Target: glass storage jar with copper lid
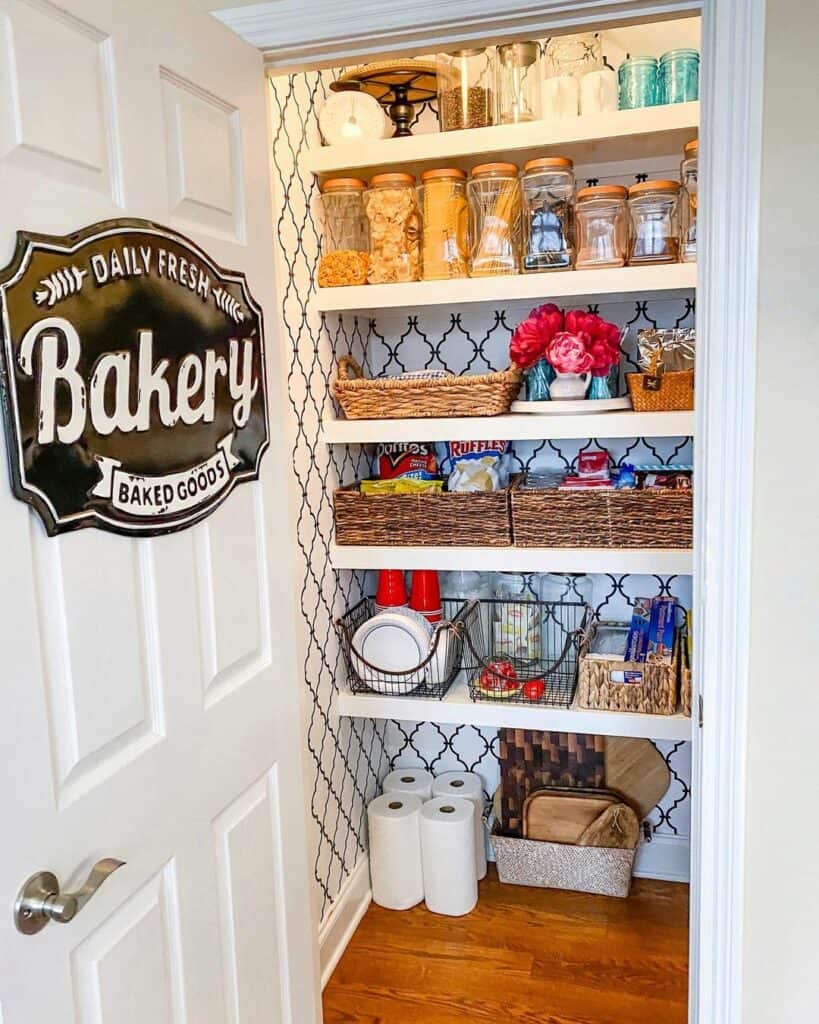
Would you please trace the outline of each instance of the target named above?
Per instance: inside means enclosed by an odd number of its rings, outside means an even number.
[[[466,172],[456,168],[441,168],[422,172],[419,193],[422,222],[421,275],[423,280],[435,280],[466,277],[468,273],[468,204],[466,196]]]
[[[570,269],[574,256],[574,227],[573,206],[575,183],[572,161],[565,157],[547,157],[527,161],[521,179],[523,210],[522,220],[523,252],[522,262],[524,272]]]
[[[620,267],[625,265],[628,243],[627,189],[622,186],[589,186],[578,191],[575,210],[577,238],[577,250],[576,269]]]
[[[448,131],[489,126],[495,124],[495,47],[464,49],[437,54],[438,111],[441,131]]]
[[[414,176],[407,173],[385,173],[374,176],[364,196],[364,206],[369,226],[370,258],[368,281],[373,284],[418,281],[420,277],[420,215],[417,202]]]
[[[679,261],[680,249],[680,183],[672,180],[651,180],[630,186],[628,202],[631,223],[628,265],[636,265],[652,263],[673,263]]]
[[[681,165],[681,176],[684,193],[681,202],[681,261],[686,262],[695,262],[697,257],[697,214],[698,192],[698,140],[694,140],[684,146],[684,158]]]
[[[495,162],[474,166],[467,188],[470,210],[470,234],[471,242],[470,275],[474,277],[513,274],[519,270],[519,259],[521,204],[517,165],[511,163]]]
[[[321,200],[323,215],[322,255],[319,263],[318,282],[320,287],[359,285],[366,283],[369,266],[369,249],[367,225],[363,204],[363,196],[367,182],[356,178],[336,178],[325,181],[321,188]]]

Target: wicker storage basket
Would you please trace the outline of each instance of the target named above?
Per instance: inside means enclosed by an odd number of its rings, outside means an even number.
[[[597,491],[521,490],[516,483],[511,490],[511,508],[514,544],[520,547],[691,548],[693,540],[693,495],[691,491],[626,491],[604,490]]]
[[[331,388],[347,419],[423,418],[429,417],[495,416],[507,413],[520,388],[522,373],[514,368],[503,371],[470,376],[450,376],[437,379],[364,379],[360,367],[348,356],[339,360],[339,374]]]
[[[361,495],[357,483],[335,490],[333,497],[336,544],[343,545],[405,546],[509,546],[511,542],[511,523],[509,509],[509,489],[491,492]]]
[[[599,659],[588,653],[588,644],[581,650],[578,689],[578,705],[584,709],[605,710],[667,715],[675,714],[677,710],[677,686],[680,658],[680,634],[678,630],[671,664],[665,665]],[[613,682],[611,677],[613,672],[641,673],[642,681],[627,683]]]
[[[638,412],[677,411],[689,411],[694,409],[694,370],[689,370],[666,372],[658,375],[649,373],[627,373],[626,378],[633,409]]]
[[[536,841],[503,836],[495,830],[490,834],[500,882],[520,885],[569,890],[625,898],[629,893],[636,850],[629,850],[578,846]]]

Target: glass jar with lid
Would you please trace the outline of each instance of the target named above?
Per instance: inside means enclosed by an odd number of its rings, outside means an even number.
[[[523,209],[522,221],[523,251],[522,263],[524,272],[570,269],[574,256],[574,226],[573,207],[575,184],[572,161],[565,157],[548,157],[527,161],[521,180]]]
[[[592,186],[581,189],[577,194],[576,206],[577,254],[576,269],[619,267],[625,266],[628,242],[627,188],[621,186]]]
[[[435,280],[464,277],[468,274],[469,249],[468,244],[468,204],[466,196],[466,172],[456,168],[443,168],[422,172],[419,193],[422,221],[421,276],[425,280]]]
[[[470,234],[471,242],[470,277],[489,276],[517,273],[519,267],[519,257],[521,206],[518,170],[514,163],[496,162],[476,166],[467,185],[470,213]]]
[[[321,193],[323,220],[322,253],[318,270],[318,283],[320,287],[359,285],[366,283],[369,266],[369,249],[367,225],[363,204],[363,196],[367,183],[358,178],[335,178],[323,182]]]
[[[619,109],[637,109],[656,105],[658,101],[657,95],[658,61],[652,56],[630,57],[623,61],[618,70],[619,102]]]
[[[497,123],[502,124],[527,122],[539,119],[541,115],[541,93],[543,76],[540,43],[535,41],[500,44],[497,51]]]
[[[681,165],[681,174],[683,193],[681,204],[681,258],[683,262],[695,262],[697,257],[697,214],[698,192],[698,140],[694,140],[684,146],[684,158]]]
[[[580,110],[580,84],[584,75],[602,69],[603,63],[599,34],[584,34],[575,36],[554,36],[547,41],[544,52],[543,115],[544,119],[559,119],[577,116]]]
[[[699,68],[700,58],[697,49],[682,48],[669,51],[660,58],[658,73],[657,92],[657,104],[670,104],[694,101],[699,98]]]
[[[420,279],[420,215],[417,202],[414,176],[407,173],[385,173],[374,176],[364,196],[364,205],[369,227],[370,257],[368,280],[370,284],[390,283],[416,281]]]
[[[495,123],[495,52],[494,48],[472,48],[438,54],[437,61],[438,106],[440,127],[442,131],[448,131],[489,126]]]
[[[629,265],[678,262],[680,253],[680,182],[668,180],[655,180],[638,183],[630,187],[628,201],[631,226],[629,248]]]

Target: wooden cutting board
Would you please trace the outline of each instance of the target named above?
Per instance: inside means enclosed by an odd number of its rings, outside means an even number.
[[[523,816],[523,837],[532,840],[561,843],[576,844],[583,834],[618,798],[612,794],[600,793],[584,794],[565,789],[558,792],[543,790],[532,793],[525,802]]]
[[[643,820],[665,795],[671,782],[671,774],[663,757],[650,740],[618,737],[608,737],[606,741],[605,760],[605,787],[618,793],[632,806]]]

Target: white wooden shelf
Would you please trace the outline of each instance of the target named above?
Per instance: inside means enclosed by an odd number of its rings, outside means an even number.
[[[311,148],[302,159],[302,169],[318,174],[355,171],[367,178],[371,171],[386,167],[417,172],[427,166],[445,161],[449,165],[469,169],[492,153],[520,164],[533,157],[558,154],[570,156],[577,166],[627,160],[642,160],[673,154],[681,155],[685,143],[696,137],[700,114],[699,102],[581,116],[576,118],[446,132],[424,133],[408,137],[356,142],[334,146]]]
[[[344,689],[336,696],[335,709],[337,714],[352,717],[446,724],[462,724],[480,727],[508,727],[676,741],[691,739],[692,728],[691,719],[680,714],[668,716],[618,712],[586,710],[574,706],[570,708],[553,708],[530,704],[513,704],[486,701],[472,702],[469,696],[467,682],[462,673],[443,700],[384,696],[377,694],[354,694]]]
[[[533,548],[517,547],[472,547],[350,546],[333,544],[330,551],[331,565],[337,569],[416,569],[539,572],[615,573],[634,574],[691,575],[693,566],[693,552],[689,549]]]
[[[646,295],[659,292],[665,297],[676,297],[692,294],[696,287],[697,266],[694,262],[664,265],[508,275],[490,277],[327,288],[318,288],[311,301],[315,309],[322,312],[367,310],[444,305],[453,307],[465,304],[506,302],[519,300],[540,301],[579,298],[592,302],[614,296]]]
[[[538,440],[588,438],[675,437],[691,437],[694,433],[694,412],[671,412],[643,413],[627,411],[582,415],[544,415],[512,414],[490,417],[359,420],[332,419],[325,423],[321,435],[322,442],[329,444],[361,444],[391,442],[425,442],[455,440],[490,440],[499,437],[509,440]]]

